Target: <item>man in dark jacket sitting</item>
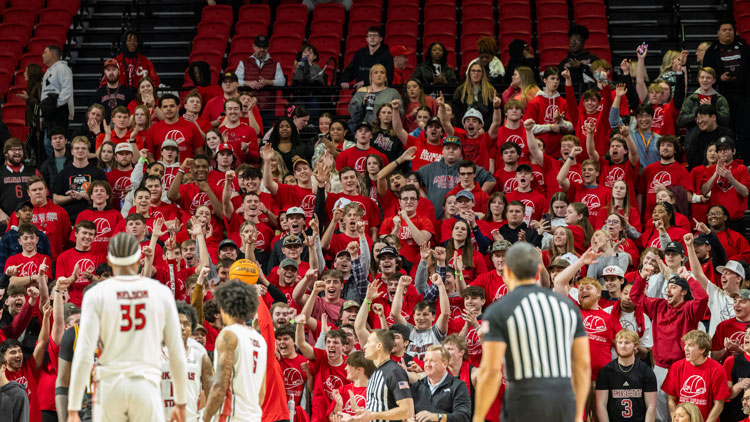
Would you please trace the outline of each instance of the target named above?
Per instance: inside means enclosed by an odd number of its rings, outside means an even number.
[[[433,345],[428,348],[424,360],[424,372],[426,376],[411,386],[412,395],[414,400],[414,406],[415,418],[417,422],[469,422],[471,418],[472,406],[468,388],[464,382],[450,374],[447,370],[450,355],[444,347],[439,345]]]
[[[373,65],[378,64],[385,65],[389,87],[393,83],[394,75],[394,69],[393,58],[387,45],[383,43],[383,32],[381,28],[377,26],[372,26],[367,29],[366,38],[367,45],[357,51],[351,61],[343,71],[341,78],[341,87],[344,89],[350,89],[349,81],[356,80],[352,88],[356,90],[363,86],[367,86],[370,84],[369,77],[370,69]]]

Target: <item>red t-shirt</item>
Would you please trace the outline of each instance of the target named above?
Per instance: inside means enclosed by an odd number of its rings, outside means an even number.
[[[748,198],[740,196],[732,184],[725,177],[718,177],[711,190],[709,206],[722,205],[727,208],[730,220],[738,220],[743,218],[745,212],[748,208]],[[750,174],[745,164],[740,160],[735,159],[729,166],[733,177],[744,186],[750,186]],[[715,172],[715,165],[707,168],[704,175],[701,185],[705,183]]]
[[[744,342],[747,323],[738,321],[737,318],[730,318],[719,323],[712,338],[711,350],[716,351],[724,349],[724,340],[729,339],[735,342],[741,347],[743,346]]]
[[[665,186],[680,185],[690,192],[691,188],[691,179],[689,174],[683,165],[675,161],[675,162],[665,165],[660,162],[653,163],[645,168],[639,179],[639,184],[638,193],[642,194],[646,194],[645,208],[642,215],[646,216],[650,216],[656,203],[655,184],[659,183]]]
[[[32,218],[32,223],[41,231],[47,235],[49,239],[52,258],[56,258],[62,251],[63,247],[63,241],[67,239],[71,232],[71,224],[67,212],[61,207],[48,200],[44,206],[34,206]],[[10,217],[7,230],[14,226],[18,226],[19,222],[15,212]]]
[[[315,379],[313,391],[313,415],[312,420],[315,422],[327,422],[328,418],[326,414],[329,404],[332,399],[332,395],[333,391],[349,383],[346,376],[346,362],[347,356],[343,356],[342,362],[337,366],[332,366],[329,364],[327,352],[323,350],[315,348],[314,350],[316,357],[315,361],[313,362],[312,373],[315,374]]]
[[[600,169],[599,184],[611,189],[616,181],[623,180],[628,184],[631,202],[631,204],[635,204],[636,195],[635,194],[635,188],[639,170],[633,167],[629,160],[627,160],[619,164],[612,164],[608,159],[600,158],[599,163]]]
[[[611,189],[600,184],[594,187],[585,186],[581,183],[577,183],[571,182],[568,192],[568,197],[571,202],[581,202],[587,205],[590,218],[597,218],[600,211],[601,206],[607,204],[610,196]]]
[[[79,265],[81,275],[78,280],[75,280],[69,289],[70,302],[80,307],[82,302],[82,290],[91,282],[82,276],[85,271],[94,274],[98,265],[106,261],[106,256],[93,253],[93,251],[80,251],[74,248],[70,248],[59,255],[56,264],[56,271],[55,278],[64,277],[68,277],[72,275],[76,265]]]
[[[194,123],[186,121],[181,116],[176,123],[170,124],[165,121],[159,121],[150,127],[146,140],[146,148],[152,152],[157,160],[160,160],[161,148],[162,143],[167,139],[172,139],[177,142],[179,151],[179,158],[184,161],[187,158],[192,158],[196,150],[204,146],[205,142],[199,130]]]
[[[424,132],[422,132],[419,137],[414,137],[409,134],[406,148],[415,146],[417,149],[415,157],[412,161],[412,171],[416,171],[420,168],[430,163],[440,161],[443,155],[442,152],[443,151],[442,140],[436,145],[429,143],[424,136]]]
[[[329,253],[330,259],[333,259],[338,252],[345,250],[350,242],[356,242],[359,244],[359,237],[351,237],[347,235],[343,232],[340,233],[336,233],[333,235],[328,249]],[[371,249],[373,242],[369,235],[365,234],[366,240]]]
[[[355,412],[351,405],[352,396],[358,408],[365,408],[366,404],[367,388],[366,386],[362,387],[357,387],[352,383],[349,383],[337,389],[343,401],[343,407],[341,412],[354,416]],[[334,402],[331,402],[327,411],[330,413],[334,410],[335,406]]]
[[[284,386],[287,396],[287,400],[293,399],[296,406],[299,406],[301,401],[303,391],[305,386],[306,374],[300,366],[304,363],[310,363],[305,357],[298,353],[294,359],[280,358],[279,363],[281,369],[284,382]]]
[[[546,125],[555,124],[554,116],[556,113],[561,115],[567,112],[567,105],[565,100],[557,93],[551,98],[546,96],[540,91],[527,105],[524,113],[523,120],[530,118],[540,125]],[[560,139],[563,137],[561,133],[548,132],[539,134],[536,136],[544,141],[546,151],[553,156],[560,156]]]
[[[506,195],[513,191],[517,188],[517,181],[515,177],[516,171],[509,171],[505,170],[505,165],[503,161],[496,162],[496,170],[493,176],[496,181],[495,191],[502,192]]]
[[[288,185],[279,183],[276,198],[279,211],[285,211],[291,207],[301,207],[305,212],[305,217],[308,222],[313,217],[315,202],[315,195],[311,189],[307,189],[296,185]]]
[[[27,257],[20,253],[10,256],[6,261],[4,271],[10,266],[18,266],[18,272],[17,277],[27,277],[35,275],[39,273],[39,269],[42,264],[46,264],[48,267],[47,275],[51,277],[51,272],[52,268],[51,263],[51,259],[46,255],[34,252],[34,255]]]
[[[110,141],[116,145],[123,143],[129,143],[129,139],[131,134],[131,130],[127,130],[122,138],[118,136],[114,129],[112,129],[110,137]],[[98,150],[103,143],[106,135],[105,133],[101,133],[97,135],[95,142],[95,148]]]
[[[112,188],[111,203],[119,210],[122,206],[122,202],[125,197],[133,188],[131,178],[132,169],[125,170],[114,169],[107,173],[106,174],[107,180]]]
[[[93,222],[96,226],[96,235],[91,246],[92,251],[97,254],[106,254],[110,238],[116,234],[115,230],[119,222],[123,220],[122,214],[116,210],[112,209],[107,209],[100,211],[92,209],[87,209],[78,214],[76,224],[81,221],[87,220]],[[70,240],[75,241],[74,235],[71,231]]]
[[[328,193],[326,197],[326,209],[329,219],[331,219],[333,210],[339,202],[339,207],[343,207],[345,203],[353,202],[358,204],[364,212],[362,220],[367,224],[366,233],[369,233],[369,227],[377,227],[381,224],[380,211],[377,207],[376,203],[369,198],[361,195],[350,195],[343,193]]]
[[[468,327],[467,333],[465,339],[468,346],[468,360],[469,364],[475,367],[479,367],[482,356],[482,345],[477,328]],[[459,333],[467,323],[462,318],[454,318],[449,323],[449,327],[448,334]],[[481,318],[477,320],[481,325]]]
[[[477,212],[486,213],[489,201],[489,195],[485,192],[482,189],[478,182],[474,182],[474,186],[469,191],[474,195],[474,205],[473,210]],[[454,195],[461,191],[466,190],[459,183],[452,189],[446,194],[446,197],[450,195]]]
[[[541,194],[533,190],[529,192],[519,192],[518,190],[514,190],[506,194],[506,198],[509,203],[515,200],[521,201],[526,206],[526,214],[529,215],[529,207],[531,210],[531,219],[537,221],[541,220],[542,214],[548,210],[548,205],[545,197]]]
[[[24,359],[23,366],[19,370],[12,372],[7,368],[5,372],[8,381],[15,381],[23,386],[29,399],[29,422],[41,422],[42,418],[38,393],[39,372],[37,368],[34,358]]]
[[[480,287],[485,291],[486,303],[487,306],[496,301],[508,293],[507,287],[503,280],[502,276],[497,274],[497,270],[493,269],[481,275],[471,282],[470,285]]]
[[[362,150],[355,146],[345,150],[338,155],[336,159],[336,167],[340,172],[343,167],[351,167],[361,174],[366,174],[366,157],[371,154],[376,154],[380,156],[383,161],[384,165],[387,165],[389,161],[385,155],[376,149],[370,146],[367,150]]]
[[[462,153],[464,160],[469,160],[486,169],[489,169],[489,160],[492,154],[494,140],[485,132],[474,138],[470,138],[465,133],[461,135],[456,135],[461,139]]]
[[[503,163],[502,154],[500,154],[500,147],[507,142],[513,142],[517,144],[521,147],[521,153],[520,158],[523,160],[528,160],[529,152],[527,141],[525,128],[521,125],[515,129],[509,129],[504,125],[499,128],[494,152],[496,167],[498,166],[498,163]]]
[[[687,402],[695,404],[700,410],[705,420],[713,407],[715,401],[723,401],[729,398],[730,394],[728,387],[726,375],[721,365],[710,357],[702,364],[696,367],[685,359],[672,364],[662,385],[661,389],[669,395],[677,398],[677,403],[683,403]]]
[[[409,228],[405,221],[401,219],[398,235],[401,244],[401,248],[399,252],[402,256],[410,262],[418,263],[420,259],[420,247],[413,239]],[[429,219],[419,216],[415,216],[410,219],[416,227],[421,230],[427,231],[432,234],[436,234],[436,230]],[[379,235],[390,234],[394,228],[393,216],[384,221],[380,228]]]
[[[652,105],[654,112],[653,118],[651,126],[653,132],[662,136],[667,135],[675,135],[675,120],[679,114],[679,110],[676,109],[672,99],[669,103],[665,104]]]
[[[232,148],[237,159],[236,163],[245,162],[257,165],[260,160],[258,138],[256,131],[251,127],[245,123],[241,123],[235,128],[229,128],[220,125],[219,130]],[[249,143],[247,155],[242,149],[242,143]]]
[[[180,186],[179,189],[180,198],[178,204],[183,211],[190,215],[194,215],[197,208],[202,205],[206,205],[211,207],[211,203],[207,194],[200,189],[195,183],[188,183]],[[211,186],[211,189],[220,201],[221,200],[222,190]]]
[[[589,310],[581,308],[581,314],[583,322],[589,341],[591,360],[592,380],[596,380],[599,370],[612,361],[611,351],[614,344],[614,338],[619,329],[619,322],[613,320],[610,314],[601,309],[593,310]]]

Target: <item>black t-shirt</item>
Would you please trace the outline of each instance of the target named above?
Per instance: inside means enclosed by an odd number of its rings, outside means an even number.
[[[127,107],[131,101],[135,99],[133,92],[130,88],[122,86],[114,89],[109,88],[105,85],[98,88],[92,96],[89,102],[89,105],[96,103],[103,105],[104,109],[104,119],[109,122],[111,118],[111,113],[116,107],[121,106]]]
[[[88,166],[81,168],[77,168],[71,163],[63,168],[58,177],[59,181],[55,185],[55,194],[62,195],[66,195],[68,191],[85,192],[90,184],[96,180],[108,181],[103,170],[97,167],[95,163],[90,160]],[[76,221],[77,215],[89,206],[89,202],[84,198],[79,200],[74,200],[61,206],[67,211],[71,221]]]
[[[655,375],[652,369],[640,359],[636,359],[633,365],[625,367],[620,366],[617,358],[603,367],[598,374],[596,384],[596,390],[608,390],[607,411],[611,422],[636,422],[645,420],[646,408],[644,393],[657,392],[657,383]]]
[[[382,412],[398,407],[397,402],[403,399],[413,398],[412,396],[407,374],[394,360],[388,359],[375,370],[369,379],[367,387],[366,409],[371,412]],[[382,422],[382,420],[374,420],[374,422]],[[386,398],[385,403],[383,398]]]
[[[389,162],[395,161],[403,153],[404,149],[403,145],[399,138],[394,134],[392,135],[387,132],[382,130],[373,133],[371,143],[372,147],[382,153],[387,157]],[[396,118],[400,118],[397,115]]]
[[[718,126],[714,131],[710,132],[698,131],[695,141],[689,144],[687,150],[687,156],[688,166],[692,168],[703,164],[707,147],[724,135],[733,139],[735,138],[734,132],[729,128],[722,126]]]

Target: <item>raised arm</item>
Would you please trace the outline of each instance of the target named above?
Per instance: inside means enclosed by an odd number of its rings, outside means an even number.
[[[402,219],[406,223],[410,230],[413,239],[419,246],[431,240],[432,234],[428,231],[419,229],[408,216],[406,212],[402,210],[400,214]]]
[[[50,335],[50,320],[52,313],[52,305],[46,303],[43,307],[41,327],[38,337],[38,339],[33,352],[33,358],[37,370],[42,366]]]
[[[589,339],[585,336],[574,338],[572,349],[572,375],[571,380],[576,403],[575,421],[582,421],[590,390],[591,378],[591,371],[589,345]]]
[[[267,143],[260,148],[260,156],[263,162],[263,183],[264,185],[271,195],[276,195],[278,190],[278,183],[273,180],[272,172],[270,166],[270,162],[274,157],[274,151],[270,143]]]
[[[238,340],[236,336],[233,332],[226,330],[222,330],[216,340],[216,351],[217,355],[216,362],[216,374],[214,382],[210,389],[207,400],[206,405],[203,410],[203,419],[207,421],[212,419],[220,407],[223,402],[232,377],[233,369],[235,361],[235,351],[238,345]]]
[[[180,187],[183,183],[183,178],[185,173],[189,172],[193,165],[193,158],[186,158],[181,165],[167,193],[168,199],[174,203],[180,202],[181,196],[179,190]]]
[[[576,157],[583,152],[581,146],[577,146],[573,148],[570,154],[561,167],[559,171],[557,176],[557,180],[563,190],[567,192],[570,187],[570,182],[567,176],[569,172],[571,166],[576,163]]]
[[[380,279],[377,279],[368,285],[365,298],[356,316],[354,325],[356,334],[360,345],[363,349],[366,344],[369,333],[367,326],[368,315],[373,302],[379,295],[379,290],[383,283]]]
[[[523,123],[526,134],[526,143],[529,149],[529,154],[536,162],[539,166],[543,166],[544,158],[544,152],[540,149],[535,137],[533,133],[533,129],[535,125],[534,119],[526,119]]]
[[[397,167],[406,162],[411,162],[415,157],[417,148],[413,146],[406,149],[402,154],[402,155],[395,160],[387,164],[384,168],[380,170],[376,177],[377,179],[377,187],[379,196],[384,197],[388,190],[388,179],[390,175]]]
[[[493,100],[493,115],[492,122],[490,126],[488,134],[492,140],[496,140],[498,133],[499,129],[502,124],[503,117],[502,102],[501,98],[498,95],[496,90]]]
[[[436,273],[431,276],[431,280],[434,285],[438,286],[439,294],[439,301],[441,314],[440,315],[435,323],[440,333],[446,335],[448,331],[448,325],[450,314],[450,305],[446,289],[442,279],[439,274]]]
[[[648,47],[644,45],[636,50],[636,54],[638,58],[636,69],[636,90],[638,97],[641,102],[645,101],[648,95],[648,90],[645,83],[646,70],[645,67],[645,61],[648,51]]]
[[[232,182],[236,175],[234,170],[228,170],[225,174],[225,181],[224,186],[222,192],[222,200],[223,216],[227,221],[231,220],[234,211],[234,207],[232,203],[232,199],[234,191],[232,186]]]
[[[306,324],[307,316],[300,314],[295,317],[295,343],[301,354],[310,361],[314,361],[316,359],[316,355],[313,347],[309,344],[305,338],[304,332],[304,328]]]
[[[586,146],[587,152],[590,158],[598,163],[600,157],[596,149],[595,141],[594,136],[594,132],[596,129],[596,123],[591,121],[587,121],[584,125],[586,132]]]
[[[691,271],[693,275],[703,288],[705,290],[710,282],[703,271],[702,266],[698,258],[694,248],[694,237],[692,233],[688,233],[683,236],[683,240],[685,244],[688,255],[690,266]]]
[[[408,142],[409,135],[403,126],[401,119],[397,118],[400,114],[401,100],[396,99],[391,101],[391,106],[393,110],[393,115],[397,117],[393,119],[393,129],[396,135],[404,146],[406,146]]]
[[[390,314],[394,321],[394,323],[400,324],[407,325],[407,320],[403,317],[401,312],[402,310],[406,288],[411,284],[412,278],[405,275],[400,277],[399,281],[394,297],[393,301],[391,305],[391,314]]]
[[[568,287],[571,281],[582,267],[582,266],[594,264],[601,253],[595,251],[590,247],[578,260],[558,273],[553,280],[554,290],[557,293],[563,296],[567,297],[569,291]]]

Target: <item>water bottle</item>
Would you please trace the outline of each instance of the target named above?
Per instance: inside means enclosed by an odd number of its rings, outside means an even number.
[[[288,399],[288,405],[290,417],[289,419],[290,421],[294,421],[295,413],[295,408],[296,408],[294,399],[290,399],[289,401]]]

